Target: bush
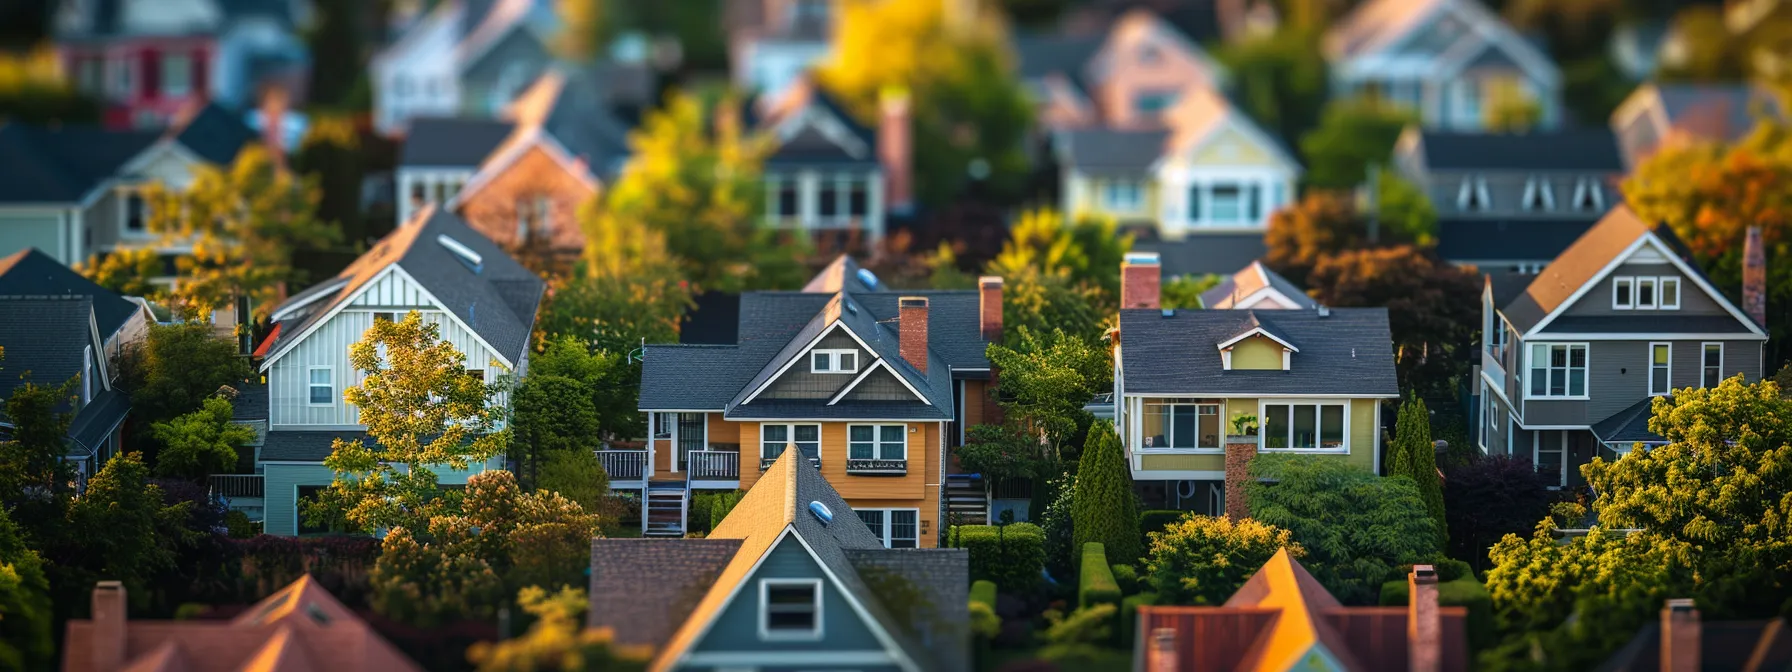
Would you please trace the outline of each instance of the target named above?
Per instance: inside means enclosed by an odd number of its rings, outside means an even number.
[[[740,491],[718,493],[709,505],[709,529],[713,529],[719,525],[739,502],[744,494]]]
[[[1126,597],[1122,600],[1120,610],[1120,619],[1118,629],[1118,646],[1127,649],[1131,649],[1135,640],[1135,633],[1137,626],[1139,606],[1157,605],[1157,593],[1146,592]]]
[[[1058,488],[1056,496],[1050,500],[1039,519],[1045,534],[1046,565],[1057,579],[1064,581],[1073,575],[1074,567],[1073,556],[1073,522],[1071,512],[1074,489],[1073,482]],[[1065,476],[1066,481],[1074,480]]]
[[[1079,607],[1086,608],[1100,604],[1109,604],[1117,607],[1121,599],[1121,591],[1110,567],[1103,545],[1094,541],[1083,545],[1081,568],[1079,575],[1078,600]]]
[[[1172,510],[1148,510],[1140,513],[1140,524],[1141,530],[1146,536],[1145,546],[1148,550],[1150,545],[1149,538],[1150,533],[1162,531],[1179,521],[1191,512]]]
[[[1164,604],[1185,605],[1220,605],[1279,550],[1285,548],[1297,559],[1306,553],[1288,531],[1251,519],[1234,522],[1224,517],[1190,515],[1162,532],[1153,534],[1146,568],[1148,579]]]
[[[1139,582],[1137,571],[1133,565],[1123,564],[1116,564],[1110,568],[1118,586],[1124,595],[1131,595],[1138,592]]]
[[[1488,569],[1488,550],[1507,534],[1530,535],[1539,520],[1549,516],[1551,503],[1559,499],[1559,494],[1549,489],[1549,479],[1535,470],[1528,459],[1501,455],[1480,457],[1466,464],[1447,468],[1443,494],[1449,534],[1448,552],[1453,557],[1467,561],[1477,569]]]
[[[1021,594],[1031,593],[1037,586],[1043,571],[1045,556],[1044,549],[1045,539],[1042,529],[1030,523],[1018,523],[1004,526],[954,526],[949,533],[950,546],[968,549],[970,557],[970,571],[972,580],[987,580]]]
[[[1112,635],[1111,623],[1118,607],[1110,602],[1078,609],[1067,616],[1055,610],[1046,612],[1046,617],[1051,624],[1044,636],[1048,645],[1040,649],[1039,656],[1044,659],[1062,663],[1083,663],[1074,669],[1085,667],[1101,654],[1102,650],[1098,643],[1105,643]]]
[[[249,519],[246,513],[238,510],[230,510],[225,513],[224,520],[228,537],[232,539],[249,539],[258,536],[262,533],[262,524]]]
[[[1079,549],[1090,543],[1098,543],[1108,550],[1106,557],[1129,564],[1139,558],[1142,538],[1137,511],[1137,499],[1133,491],[1129,468],[1120,446],[1118,437],[1111,422],[1099,421],[1090,428],[1078,469],[1072,504],[1073,538]]]
[[[1400,566],[1433,561],[1438,556],[1436,527],[1412,479],[1397,476],[1384,478],[1340,460],[1318,460],[1303,456],[1263,455],[1252,460],[1246,494],[1251,516],[1259,522],[1288,530],[1308,554],[1303,563],[1310,573],[1344,605],[1374,604],[1383,583],[1400,578]]]
[[[694,494],[689,515],[689,525],[692,531],[709,532],[715,529],[738,502],[742,495],[741,491],[701,491]]]
[[[996,614],[997,584],[986,579],[973,582],[970,592],[969,603],[972,631],[982,639],[994,639],[1001,631],[1002,619]]]
[[[1462,574],[1453,579],[1444,579],[1444,565],[1439,565],[1439,606],[1458,606],[1467,608],[1466,629],[1471,656],[1476,652],[1484,650],[1494,643],[1493,607],[1490,594],[1471,572]],[[1379,603],[1384,606],[1407,606],[1409,599],[1409,586],[1407,580],[1395,580],[1382,584]],[[1466,564],[1451,560],[1466,569]]]

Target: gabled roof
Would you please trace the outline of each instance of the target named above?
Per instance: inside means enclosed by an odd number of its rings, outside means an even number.
[[[1454,262],[1493,262],[1546,263],[1554,259],[1588,231],[1598,220],[1597,216],[1579,217],[1525,218],[1492,219],[1488,218],[1440,218],[1437,223],[1438,235],[1437,253],[1443,259]]]
[[[1186,88],[1172,107],[1164,113],[1164,122],[1172,132],[1165,151],[1166,155],[1188,152],[1198,148],[1227,128],[1234,129],[1240,134],[1262,146],[1267,152],[1285,164],[1297,170],[1300,166],[1293,154],[1274,137],[1264,131],[1251,119],[1242,113],[1220,91],[1202,86]]]
[[[442,308],[468,328],[514,368],[526,350],[545,285],[543,281],[454,214],[428,205],[332,279],[323,283],[327,288],[315,294],[301,293],[275,309],[279,330],[265,360],[262,365],[264,370],[369,283],[395,265],[440,302]],[[451,241],[479,255],[481,263],[475,268],[449,247]]]
[[[897,416],[907,418],[925,418],[943,414],[946,419],[950,417],[950,375],[943,361],[937,361],[930,348],[928,372],[923,372],[902,357],[899,347],[899,337],[895,330],[887,329],[864,307],[846,292],[837,293],[786,343],[735,396],[728,405],[730,417],[754,400],[763,388],[799,361],[824,335],[844,329],[912,389],[922,392],[923,404],[899,403],[878,410],[918,414]],[[784,415],[788,412],[800,413],[830,410],[814,408],[811,403],[793,404],[786,402],[756,404],[755,408],[775,408],[776,412],[766,416],[748,409],[743,417],[815,417],[807,415]],[[874,363],[868,362],[861,366],[862,372]],[[870,409],[849,408],[853,412]]]
[[[1610,129],[1604,128],[1516,133],[1473,133],[1442,131],[1423,131],[1409,127],[1407,132],[1415,135],[1416,149],[1423,157],[1426,167],[1433,170],[1498,171],[1521,171],[1540,172],[1567,171],[1621,174],[1625,169],[1616,138]]]
[[[881,284],[877,277],[868,270],[861,267],[850,255],[841,254],[810,279],[801,291],[807,293],[822,293],[829,294],[845,291],[858,293],[877,291]]]
[[[1063,164],[1080,170],[1092,172],[1144,172],[1164,156],[1171,133],[1164,130],[1131,130],[1107,128],[1090,128],[1065,131],[1059,136],[1058,145]]]
[[[830,94],[809,76],[799,78],[783,91],[776,100],[766,100],[764,106],[748,105],[747,118],[754,127],[771,133],[777,141],[775,149],[766,160],[766,164],[792,166],[847,163],[873,165],[877,163],[877,131],[859,122]]]
[[[476,169],[514,132],[514,124],[506,121],[437,117],[417,117],[410,120],[399,163],[400,167],[431,167]]]
[[[1260,295],[1273,296],[1293,303],[1296,309],[1316,309],[1319,305],[1300,288],[1265,266],[1259,261],[1254,261],[1238,272],[1225,277],[1212,288],[1201,294],[1202,307],[1209,309],[1231,309]],[[1262,305],[1252,302],[1251,308]]]
[[[1380,308],[1330,308],[1323,317],[1318,310],[1121,310],[1120,322],[1121,360],[1124,394],[1213,395],[1320,395],[1394,397],[1399,394],[1386,309]],[[1217,345],[1258,328],[1297,349],[1287,370],[1226,370]]]
[[[1628,121],[1637,115],[1647,113],[1662,127],[1658,132],[1673,129],[1705,140],[1725,142],[1739,139],[1755,128],[1757,117],[1761,115],[1782,120],[1788,119],[1788,112],[1771,90],[1762,85],[1743,83],[1665,83],[1649,82],[1640,86],[1613,113],[1614,124]]]
[[[1453,12],[1468,24],[1455,41],[1441,48],[1428,64],[1433,76],[1450,76],[1471,64],[1490,48],[1504,47],[1518,66],[1551,85],[1559,83],[1561,71],[1537,46],[1517,33],[1496,14],[1475,0],[1371,0],[1360,5],[1326,32],[1321,49],[1334,67],[1352,60],[1378,55],[1397,45],[1442,12]]]
[[[1329,60],[1352,58],[1388,46],[1419,25],[1448,0],[1371,0],[1362,4],[1331,26],[1324,37],[1323,48]]]
[[[96,284],[37,249],[30,248],[0,259],[0,295],[91,296],[94,314],[102,338],[110,338],[134,316],[144,310],[142,306]]]
[[[1652,404],[1655,397],[1646,397],[1629,407],[1593,424],[1590,429],[1597,439],[1604,443],[1619,444],[1624,449],[1628,449],[1635,443],[1656,444],[1665,443],[1665,439],[1649,430],[1647,425],[1652,413]]]
[[[196,111],[169,128],[165,136],[189,150],[195,156],[216,166],[229,166],[244,146],[258,139],[258,134],[246,124],[240,116],[213,102],[207,102]]]
[[[1107,39],[1106,33],[1076,36],[1051,34],[1019,35],[1014,39],[1013,48],[1018,60],[1019,76],[1024,79],[1038,79],[1054,73],[1063,73],[1080,82],[1083,68],[1101,48]]]
[[[156,132],[108,130],[96,127],[68,125],[52,128],[13,122],[0,125],[0,204],[59,204],[80,202],[113,176],[122,166],[154,144],[159,136]]]
[[[0,296],[0,348],[5,356],[0,359],[0,399],[8,398],[16,387],[26,382],[53,387],[82,374],[85,348],[92,346],[96,353],[102,353],[103,344],[94,341],[93,302],[89,296]]]
[[[611,97],[605,90],[598,69],[557,66],[548,69],[512,101],[504,113],[507,118],[521,127],[538,127],[574,157],[588,165],[590,172],[600,177],[609,177],[629,153],[627,125],[613,112]]]

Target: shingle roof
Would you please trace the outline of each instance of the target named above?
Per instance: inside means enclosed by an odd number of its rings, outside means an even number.
[[[0,296],[0,350],[4,350],[4,358],[0,358],[0,400],[11,396],[12,389],[25,382],[54,387],[82,373],[85,348],[92,344],[92,300],[86,296],[66,297],[30,297]]]
[[[1425,131],[1419,134],[1420,150],[1429,169],[1439,170],[1581,171],[1619,174],[1624,172],[1624,165],[1615,134],[1609,128],[1589,128],[1580,130],[1536,131],[1525,133],[1469,133],[1438,131]]]
[[[168,133],[180,144],[205,161],[221,166],[229,165],[244,146],[257,139],[257,134],[237,115],[214,103],[207,103],[182,124],[169,129]]]
[[[1782,618],[1765,620],[1733,621],[1703,621],[1698,625],[1699,659],[1693,668],[1706,671],[1781,670],[1792,668],[1792,623]],[[1637,635],[1597,668],[1596,672],[1652,672],[1668,666],[1662,663],[1661,624],[1658,619],[1652,619],[1638,631]]]
[[[1231,273],[1264,255],[1268,251],[1261,233],[1214,234],[1190,234],[1180,241],[1139,241],[1134,246],[1134,251],[1159,253],[1163,273],[1164,277]]]
[[[233,409],[233,421],[241,422],[262,421],[269,419],[270,408],[268,387],[264,382],[243,382],[233,385],[237,392],[236,396],[232,399]]]
[[[1531,274],[1512,271],[1502,271],[1496,270],[1487,272],[1483,275],[1491,286],[1493,305],[1496,309],[1509,303],[1521,293],[1535,277]]]
[[[1108,37],[1104,33],[1085,36],[1036,35],[1017,36],[1014,40],[1013,47],[1018,60],[1019,76],[1027,79],[1040,78],[1053,73],[1065,73],[1075,80],[1080,80],[1082,69],[1100,49]]]
[[[1312,309],[1318,308],[1318,303],[1309,297],[1302,289],[1265,266],[1259,261],[1253,261],[1237,273],[1226,276],[1212,288],[1201,294],[1202,307],[1210,309],[1230,309],[1236,301],[1242,300],[1263,289],[1270,288],[1297,303],[1297,308]]]
[[[1105,128],[1092,128],[1067,131],[1061,135],[1060,146],[1064,164],[1087,171],[1144,171],[1165,154],[1170,132],[1162,130],[1125,130]]]
[[[109,338],[142,310],[142,306],[98,285],[39,250],[31,248],[0,259],[0,295],[50,295],[91,297],[96,321],[102,338]]]
[[[1382,308],[1331,308],[1325,318],[1310,310],[1236,311],[1202,310],[1121,310],[1120,333],[1125,394],[1220,395],[1325,394],[1398,396],[1387,311]],[[1290,370],[1224,370],[1218,344],[1248,330],[1253,320],[1300,350],[1292,355]]]
[[[510,136],[514,129],[514,124],[502,121],[457,118],[419,117],[411,120],[401,153],[399,165],[405,167],[457,167],[475,169]]]
[[[1626,206],[1617,206],[1566,249],[1535,278],[1518,297],[1500,309],[1507,319],[1521,333],[1527,332],[1599,273],[1617,256],[1650,231],[1651,227]]]
[[[332,453],[334,439],[339,438],[349,441],[366,440],[368,436],[365,431],[346,430],[340,431],[299,431],[282,430],[267,432],[259,458],[264,461],[321,462]]]
[[[1592,227],[1598,219],[1587,217],[1583,218],[1519,219],[1441,219],[1437,222],[1438,234],[1437,253],[1445,260],[1462,263],[1497,261],[1502,262],[1549,262],[1559,255]]]
[[[761,111],[751,107],[747,109],[749,122],[763,129],[777,126],[794,117],[812,109],[837,120],[849,136],[859,144],[862,154],[854,155],[833,138],[829,137],[810,127],[779,143],[765,161],[770,165],[794,166],[849,163],[876,164],[877,131],[861,123],[833,97],[809,78],[803,77],[789,87],[769,109]]]
[[[89,126],[65,126],[50,128],[18,123],[0,124],[0,203],[63,203],[78,202],[115,173],[120,167],[155,143],[159,136],[156,132],[114,131]]]
[[[587,615],[587,627],[607,627],[613,629],[618,644],[659,647],[664,644],[683,623],[742,546],[742,539],[598,539],[593,539],[589,587],[590,605]]]
[[[1591,430],[1599,441],[1609,443],[1619,443],[1627,448],[1632,444],[1639,442],[1648,443],[1659,443],[1666,442],[1664,438],[1648,430],[1647,424],[1651,416],[1653,397],[1647,397],[1629,407],[1592,425]]]
[[[129,396],[116,389],[107,389],[98,393],[76,413],[69,426],[68,435],[78,443],[70,449],[79,448],[83,454],[92,454],[104,446],[104,440],[121,425],[131,408]]]

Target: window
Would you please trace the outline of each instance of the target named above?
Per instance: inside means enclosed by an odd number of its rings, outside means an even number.
[[[849,374],[858,372],[857,351],[849,349],[819,349],[811,351],[811,373]]]
[[[545,231],[550,210],[550,203],[547,197],[538,195],[521,197],[517,200],[516,207],[518,217],[516,238],[518,243],[527,242],[533,234]],[[458,192],[458,183],[455,190]]]
[[[146,203],[141,193],[135,190],[129,190],[126,195],[124,228],[126,232],[132,234],[141,234],[146,232]]]
[[[1483,453],[1487,454],[1497,432],[1496,423],[1499,408],[1495,399],[1492,389],[1484,386],[1482,392],[1483,402],[1480,446]]]
[[[793,218],[798,216],[799,209],[798,185],[794,180],[786,178],[768,178],[770,197],[771,215],[776,218]]]
[[[820,439],[820,426],[812,424],[806,425],[769,425],[762,425],[762,460],[770,461],[781,455],[787,446],[794,443],[802,454],[813,459],[819,459]]]
[[[308,403],[312,406],[326,406],[333,405],[335,400],[333,381],[333,368],[326,366],[314,366],[309,369],[308,392]]]
[[[1246,187],[1244,202],[1245,208],[1245,218],[1247,222],[1254,223],[1260,221],[1261,217],[1260,199],[1261,189],[1259,185],[1253,183]]]
[[[1614,278],[1613,309],[1631,309],[1635,306],[1634,279],[1626,277]]]
[[[1675,276],[1655,277],[1626,277],[1613,278],[1613,308],[1619,310],[1635,309],[1640,310],[1676,310],[1680,308],[1681,290],[1681,279]]]
[[[1558,489],[1566,486],[1567,474],[1567,464],[1566,453],[1567,431],[1538,431],[1533,434],[1533,464],[1538,472],[1553,477],[1555,484],[1551,489]]]
[[[1243,217],[1243,189],[1236,183],[1215,184],[1212,188],[1212,201],[1210,206],[1209,221],[1227,223],[1241,221]]]
[[[1649,378],[1649,392],[1651,396],[1660,396],[1669,394],[1671,390],[1671,368],[1672,348],[1670,343],[1650,343]]]
[[[1523,208],[1528,211],[1551,210],[1555,209],[1552,187],[1547,179],[1539,177],[1532,177],[1527,182],[1523,198]]]
[[[906,425],[851,425],[849,429],[849,447],[848,460],[906,460]]]
[[[1702,343],[1701,374],[1701,383],[1704,388],[1715,388],[1720,384],[1723,378],[1722,370],[1723,366],[1723,343]]]
[[[188,95],[191,91],[193,61],[189,54],[168,54],[163,57],[160,64],[160,81],[162,93],[168,97],[179,97]]]
[[[654,416],[653,438],[670,438],[673,425],[676,420],[677,413],[659,413]]]
[[[1589,177],[1583,177],[1577,180],[1574,194],[1572,198],[1572,208],[1579,211],[1594,212],[1603,211],[1603,196],[1601,184],[1597,178]]]
[[[847,189],[848,215],[855,218],[863,218],[869,215],[868,179],[860,178],[849,180]]]
[[[1636,305],[1637,309],[1653,309],[1657,307],[1657,296],[1656,292],[1657,282],[1655,278],[1636,278]]]
[[[1529,397],[1582,397],[1586,396],[1587,344],[1541,344],[1531,344],[1529,356]]]
[[[1465,178],[1459,187],[1458,200],[1458,206],[1459,210],[1471,212],[1489,210],[1492,206],[1485,179],[1478,178]]]
[[[1107,209],[1119,211],[1133,211],[1139,209],[1142,200],[1140,186],[1137,182],[1126,180],[1114,180],[1106,183],[1103,192],[1104,205]]]
[[[386,322],[396,322],[396,315],[392,312],[375,312],[373,315],[375,322],[385,321]]]
[[[881,540],[886,548],[918,548],[918,509],[855,509],[855,511],[875,536]]]
[[[1264,404],[1263,449],[1286,450],[1315,450],[1346,451],[1345,405],[1339,404],[1288,403]]]
[[[1203,219],[1202,206],[1202,193],[1203,187],[1199,185],[1194,185],[1188,191],[1188,202],[1187,211],[1188,219],[1192,222],[1198,222]]]
[[[1677,310],[1680,306],[1680,279],[1676,277],[1661,277],[1659,281],[1659,305],[1661,309]]]
[[[102,93],[102,83],[103,59],[89,57],[78,60],[77,69],[77,87],[81,92],[93,95]]]
[[[1482,121],[1482,100],[1481,82],[1470,79],[1464,79],[1456,82],[1459,119],[1469,120],[1476,125]]]
[[[840,198],[841,190],[837,182],[830,180],[823,180],[818,185],[818,215],[825,218],[833,218],[839,216],[841,208]]]
[[[132,73],[132,63],[130,59],[116,59],[110,62],[113,75],[113,89],[115,94],[121,97],[128,97],[134,93]]]
[[[759,625],[760,638],[765,640],[818,639],[822,636],[821,605],[821,581],[817,579],[765,579],[760,581],[760,598],[762,607]]]
[[[1176,101],[1178,97],[1177,92],[1171,91],[1145,91],[1136,95],[1134,101],[1134,109],[1140,114],[1152,114],[1159,113],[1171,107]]]
[[[1222,449],[1219,405],[1190,403],[1182,400],[1149,400],[1144,403],[1143,416],[1143,448]]]

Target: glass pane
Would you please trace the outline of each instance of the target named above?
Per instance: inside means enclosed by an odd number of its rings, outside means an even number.
[[[1199,435],[1196,446],[1206,448],[1218,448],[1220,444],[1220,436],[1218,406],[1214,405],[1203,405],[1199,407],[1198,429]]]
[[[1550,366],[1555,367],[1567,366],[1568,348],[1564,346],[1554,346],[1550,348]]]
[[[880,428],[881,436],[881,441],[901,443],[905,441],[905,426],[897,425],[885,426]]]
[[[310,403],[319,404],[326,404],[331,403],[332,391],[330,387],[326,386],[312,386],[309,391]]]
[[[1704,348],[1704,366],[1719,367],[1721,364],[1721,354],[1722,350],[1720,345],[1706,345]]]
[[[785,425],[767,425],[763,427],[764,439],[769,442],[771,441],[784,442],[788,440],[788,433],[789,427]]]
[[[1211,215],[1209,219],[1220,222],[1227,222],[1236,221],[1241,218],[1241,211],[1242,201],[1241,188],[1237,185],[1217,185],[1213,187],[1212,192]]]
[[[1327,405],[1320,408],[1320,448],[1336,448],[1344,446],[1344,417],[1345,407],[1337,405]]]
[[[1615,304],[1621,306],[1628,306],[1632,305],[1631,282],[1620,280],[1615,285]]]
[[[1569,379],[1568,394],[1572,396],[1580,396],[1586,393],[1585,382],[1586,373],[1585,369],[1574,369],[1569,372]]]
[[[1172,406],[1172,429],[1171,446],[1177,448],[1193,448],[1196,444],[1196,428],[1195,407],[1186,405]]]
[[[900,510],[890,512],[891,525],[890,538],[890,548],[916,548],[918,538],[918,513],[914,511],[907,511]]]
[[[767,603],[771,605],[813,605],[814,587],[807,585],[770,586],[767,591]]]
[[[862,520],[872,532],[875,537],[883,539],[883,521],[884,511],[878,510],[856,510],[856,512]]]
[[[1298,405],[1293,407],[1293,420],[1294,436],[1291,448],[1312,448],[1317,447],[1316,407],[1309,405]]]
[[[1165,447],[1169,445],[1168,416],[1170,406],[1160,403],[1148,403],[1144,405],[1143,420],[1143,441],[1145,447]]]
[[[832,370],[830,353],[812,353],[812,371],[827,371]]]
[[[855,442],[868,442],[873,440],[874,436],[874,427],[867,425],[857,425],[849,427],[849,440]]]
[[[782,454],[788,443],[788,433],[789,427],[785,425],[764,425],[762,429],[763,442],[762,447],[762,457],[767,459],[774,458]]]
[[[1289,431],[1289,407],[1285,405],[1270,405],[1265,407],[1264,436],[1264,444],[1266,448],[1287,448]]]
[[[1577,368],[1585,368],[1586,364],[1587,352],[1585,346],[1577,346],[1570,349],[1570,366]]]
[[[906,459],[905,426],[886,426],[881,428],[881,441],[879,447],[879,459],[896,460]]]
[[[818,209],[821,216],[833,217],[839,213],[837,204],[838,192],[834,184],[830,183],[819,184],[819,198]]]
[[[1549,383],[1548,394],[1554,396],[1559,396],[1565,394],[1566,387],[1565,382],[1566,369],[1562,368],[1551,368],[1549,371]]]
[[[1541,396],[1546,394],[1546,369],[1532,368],[1530,375],[1530,394],[1534,396]]]
[[[1661,305],[1664,307],[1672,307],[1677,308],[1679,303],[1678,298],[1679,294],[1678,279],[1672,278],[1664,278],[1661,282],[1660,292],[1661,296]]]
[[[796,442],[813,442],[819,440],[819,425],[795,425]]]
[[[309,374],[311,383],[316,384],[329,384],[331,381],[331,371],[327,369],[312,369]]]
[[[1662,344],[1652,346],[1652,364],[1659,366],[1664,366],[1668,364],[1669,358],[1669,346]]]
[[[838,354],[839,363],[838,369],[844,371],[854,371],[857,369],[856,356],[857,352],[844,352]]]

